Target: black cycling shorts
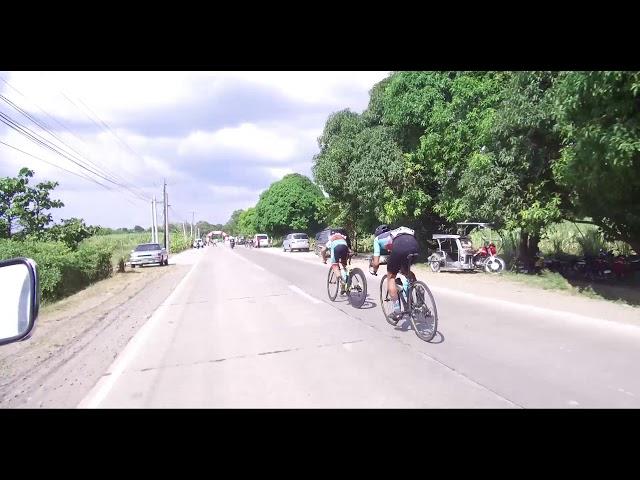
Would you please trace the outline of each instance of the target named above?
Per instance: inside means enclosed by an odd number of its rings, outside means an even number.
[[[407,258],[407,255],[419,253],[419,246],[415,236],[404,234],[394,238],[390,255],[387,264],[387,272],[394,274],[396,274],[403,268],[407,269],[410,267],[410,263]]]
[[[331,260],[332,264],[336,264],[342,261],[343,264],[347,262],[349,250],[347,245],[341,244],[332,248],[332,252]]]

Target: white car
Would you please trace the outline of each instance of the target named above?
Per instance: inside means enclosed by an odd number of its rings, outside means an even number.
[[[139,244],[135,249],[131,251],[130,258],[130,264],[131,268],[135,268],[137,266],[142,267],[143,265],[150,264],[168,265],[168,254],[165,248],[156,243]]]
[[[256,248],[265,247],[269,247],[269,239],[268,235],[264,234],[258,234],[254,236],[254,245]]]
[[[293,250],[304,251],[309,251],[309,239],[307,234],[303,233],[292,233],[287,235],[283,241],[283,251],[288,251],[293,252]]]

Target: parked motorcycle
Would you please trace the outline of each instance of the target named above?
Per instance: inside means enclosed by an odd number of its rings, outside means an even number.
[[[506,264],[502,258],[497,255],[497,250],[496,245],[492,242],[486,243],[473,255],[473,263],[476,268],[485,270],[490,273],[505,271]]]

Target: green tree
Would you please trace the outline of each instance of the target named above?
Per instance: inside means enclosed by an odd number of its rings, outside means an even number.
[[[256,211],[255,207],[251,207],[241,213],[238,219],[238,229],[240,235],[248,236],[252,236],[258,233],[257,224]]]
[[[329,224],[344,225],[349,231],[371,231],[380,220],[387,216],[384,207],[386,201],[395,197],[396,192],[402,182],[404,160],[400,149],[394,139],[392,130],[387,127],[373,124],[373,121],[348,110],[344,110],[329,117],[319,141],[320,153],[314,157],[313,175],[316,181],[331,198],[327,200],[322,200],[318,208],[320,219]]]
[[[500,95],[501,99],[496,108],[486,145],[471,154],[467,169],[463,173],[460,182],[462,195],[460,204],[466,215],[482,221],[491,221],[510,230],[518,229],[520,233],[519,255],[525,263],[532,263],[543,228],[562,219],[568,200],[564,190],[555,181],[552,168],[559,156],[561,138],[554,128],[553,107],[551,93],[557,74],[553,72],[512,72]]]
[[[136,225],[133,230],[137,233],[144,232],[145,230],[144,228],[138,225]]]
[[[29,185],[29,179],[33,177],[34,172],[26,167],[20,170],[17,177],[8,177],[0,178],[0,238],[11,238],[18,230],[21,236],[40,236],[44,233],[45,227],[52,222],[52,216],[49,210],[53,208],[59,208],[65,205],[61,201],[50,198],[50,192],[58,186],[58,182],[47,181],[38,183],[33,187]]]
[[[230,218],[227,222],[221,229],[227,233],[235,236],[239,233],[238,228],[238,221],[243,211],[242,209],[238,209],[232,213]]]
[[[559,130],[563,136],[563,145],[560,159],[554,167],[555,178],[571,192],[572,213],[576,218],[589,217],[591,222],[598,226],[608,238],[628,242],[636,252],[640,252],[640,72],[570,72],[561,74],[555,90],[555,113]]]
[[[60,241],[64,243],[73,250],[77,249],[81,241],[94,235],[99,231],[99,227],[90,226],[86,225],[83,219],[73,218],[69,219],[64,219],[58,224],[51,226],[46,232],[46,238],[55,241]]]
[[[309,233],[318,227],[316,216],[318,208],[318,203],[323,197],[321,190],[308,177],[295,173],[284,176],[281,180],[271,184],[269,188],[261,194],[260,198],[255,208],[256,227],[261,230],[271,235],[284,235],[292,229]]]

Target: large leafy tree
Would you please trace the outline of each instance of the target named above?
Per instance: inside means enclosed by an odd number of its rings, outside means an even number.
[[[423,234],[423,239],[428,239],[429,233],[446,228],[448,224],[467,218],[469,214],[462,199],[461,179],[473,155],[489,142],[491,125],[505,78],[504,74],[488,72],[397,72],[372,88],[369,108],[362,116],[371,124],[379,124],[388,128],[402,153],[401,182],[390,186],[385,198],[383,219],[389,222],[404,223],[414,227]]]
[[[394,132],[388,127],[376,124],[371,120],[347,110],[333,114],[327,121],[323,134],[319,139],[320,153],[315,157],[313,170],[315,181],[330,195],[330,200],[324,201],[321,210],[324,222],[343,225],[349,230],[371,231],[380,220],[386,218],[385,203],[395,196],[395,191],[401,186],[403,179],[403,155],[394,138]]]
[[[241,213],[238,220],[238,229],[240,234],[246,236],[250,236],[255,235],[258,231],[257,224],[256,211],[255,207],[251,207]]]
[[[238,209],[233,211],[230,218],[224,226],[222,230],[229,234],[234,235],[238,235],[238,221],[243,211],[242,209]]]
[[[567,197],[563,190],[555,181],[552,169],[559,156],[561,138],[554,128],[551,93],[557,74],[553,72],[513,72],[501,93],[501,99],[493,118],[487,145],[471,155],[468,167],[461,177],[462,206],[464,210],[482,220],[491,221],[510,230],[520,229],[520,256],[523,261],[530,262],[537,251],[541,233],[544,227],[561,219],[567,206]]]
[[[640,72],[569,72],[561,74],[555,90],[555,112],[559,130],[564,138],[561,158],[554,168],[555,178],[573,192],[571,200],[575,217],[588,217],[610,238],[628,242],[636,252],[640,252]]]
[[[296,173],[285,176],[280,180],[271,184],[269,188],[261,194],[260,198],[255,208],[255,220],[257,228],[271,235],[283,235],[292,230],[297,230],[309,233],[319,227],[316,220],[318,205],[323,197],[321,190],[308,177]]]
[[[27,168],[22,168],[19,172],[17,177],[8,177],[0,178],[0,238],[10,238],[17,232],[22,236],[40,236],[44,234],[45,229],[52,221],[51,209],[65,206],[60,200],[55,200],[50,197],[51,191],[58,187],[58,182],[47,181],[39,183],[33,186],[29,185],[30,178],[34,175],[33,171]]]

